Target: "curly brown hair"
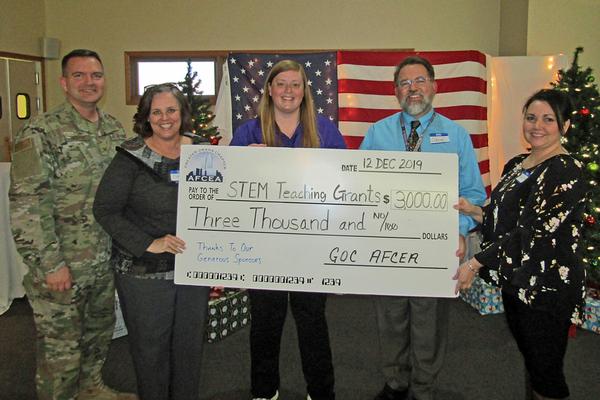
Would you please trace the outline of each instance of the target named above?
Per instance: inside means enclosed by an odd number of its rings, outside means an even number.
[[[192,130],[191,112],[189,104],[184,94],[179,89],[176,84],[170,83],[163,83],[146,87],[138,105],[137,110],[133,118],[134,125],[132,130],[143,138],[152,136],[153,132],[149,120],[152,102],[155,95],[161,93],[171,93],[175,98],[179,104],[181,116],[181,126],[179,132],[181,134]]]

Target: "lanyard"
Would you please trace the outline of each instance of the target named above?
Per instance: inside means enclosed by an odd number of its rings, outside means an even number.
[[[435,112],[434,112],[431,118],[419,137],[418,141],[415,147],[412,151],[420,151],[421,145],[426,132],[432,123],[435,118],[436,114]],[[404,121],[403,114],[401,114],[400,117],[400,123],[406,151],[409,151],[408,140],[406,129]]]

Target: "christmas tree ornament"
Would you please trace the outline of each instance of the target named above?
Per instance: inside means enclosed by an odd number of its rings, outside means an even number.
[[[599,164],[595,162],[591,162],[587,164],[587,169],[591,172],[597,172],[599,168]]]
[[[590,115],[590,110],[588,108],[584,108],[580,110],[580,114],[586,116]]]
[[[588,215],[587,217],[586,215],[585,221],[588,226],[592,226],[595,225],[596,221],[596,218],[592,215]]]

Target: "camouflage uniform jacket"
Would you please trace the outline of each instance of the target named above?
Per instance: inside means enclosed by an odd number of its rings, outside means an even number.
[[[38,283],[44,282],[47,273],[54,272],[66,264],[75,276],[87,267],[105,262],[110,258],[110,239],[93,217],[92,207],[97,187],[104,171],[114,153],[115,146],[123,140],[125,135],[122,125],[113,117],[99,110],[99,119],[96,123],[84,119],[70,103],[66,102],[55,109],[33,119],[19,131],[14,139],[13,160],[11,167],[10,212],[12,230],[16,245],[30,271],[26,278]]]

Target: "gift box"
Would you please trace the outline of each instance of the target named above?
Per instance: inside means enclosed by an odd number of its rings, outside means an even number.
[[[115,325],[112,338],[115,339],[127,335],[127,329],[124,322],[120,305],[119,298],[115,291]]]
[[[208,319],[206,331],[206,339],[208,343],[217,342],[246,326],[250,321],[250,304],[248,294],[246,290],[232,289],[225,289],[219,297],[210,299],[208,307]]]
[[[587,296],[584,308],[584,312],[582,328],[600,334],[600,299]]]
[[[504,307],[503,307],[501,291],[498,287],[488,284],[479,277],[475,277],[471,287],[468,290],[460,291],[460,298],[469,304],[474,308],[482,315],[499,314],[504,312]]]

